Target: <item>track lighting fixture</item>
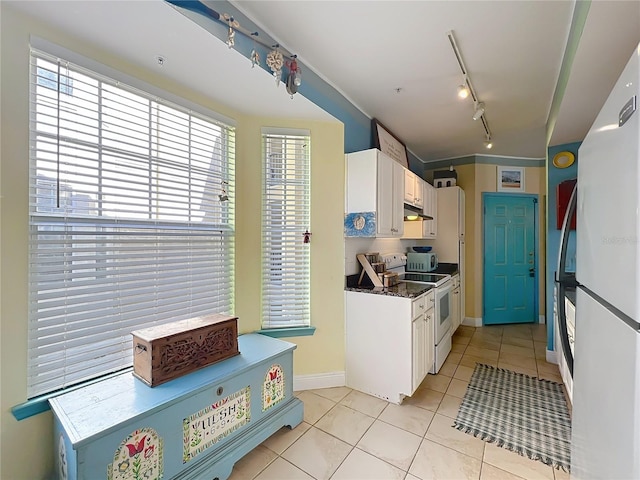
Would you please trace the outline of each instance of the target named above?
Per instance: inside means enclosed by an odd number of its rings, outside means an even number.
[[[469,91],[468,87],[464,84],[460,84],[462,85],[459,85],[457,90],[457,94],[459,98],[464,99],[468,97],[469,95]]]
[[[486,148],[492,148],[491,137],[491,133],[485,113],[485,104],[480,101],[474,87],[465,64],[463,60],[462,55],[454,37],[453,30],[447,32],[447,35],[464,79],[464,83],[458,86],[457,93],[460,98],[466,98],[470,96],[473,102],[474,109],[473,120],[479,120],[483,127],[486,139],[485,144]]]
[[[484,114],[485,110],[485,106],[483,102],[478,102],[476,104],[474,113],[472,117],[474,121],[477,120]]]

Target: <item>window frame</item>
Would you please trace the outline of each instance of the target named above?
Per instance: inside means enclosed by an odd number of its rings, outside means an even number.
[[[313,335],[316,328],[311,325],[311,258],[310,243],[303,243],[304,231],[311,231],[311,134],[310,130],[282,128],[264,127],[262,131],[262,199],[261,222],[263,245],[261,267],[262,273],[261,296],[261,326],[260,333],[279,338],[288,337]],[[273,263],[268,260],[273,254],[269,242],[271,236],[269,222],[270,187],[277,188],[278,186],[290,194],[290,199],[297,195],[306,199],[306,205],[303,206],[304,212],[300,212],[300,204],[287,210],[304,218],[300,221],[286,239],[286,248],[289,255],[299,253],[303,258],[306,250],[306,265],[301,266],[306,272],[296,271],[296,275],[305,280],[306,310],[302,322],[283,322],[277,319],[273,322],[269,313],[269,300],[272,296],[269,291],[272,286],[268,270],[273,268]],[[283,181],[278,183],[279,172],[273,170],[268,158],[269,140],[282,137],[284,144],[291,142],[303,142],[306,150],[302,158],[298,158],[294,163],[302,161],[307,165],[294,165],[296,175],[304,175],[305,185],[292,185],[295,181]],[[297,262],[302,258],[298,257],[293,262]],[[300,308],[299,305],[290,308]],[[287,288],[291,289],[291,282]],[[286,199],[283,203],[287,205]]]
[[[166,104],[189,112],[189,119],[192,115],[196,118],[210,120],[217,124],[225,124],[224,128],[231,132],[233,143],[235,135],[235,126],[233,121],[195,105],[185,100],[102,65],[62,48],[40,39],[32,38],[32,52],[42,56],[63,58],[76,66],[97,76],[106,77],[110,80],[117,83],[128,83],[130,90],[143,92],[147,95],[161,99]],[[12,409],[14,416],[24,418],[48,409],[46,399],[61,392],[77,388],[88,383],[93,383],[111,375],[108,371],[100,376],[69,386],[29,395],[30,400]],[[232,199],[235,192],[235,153],[228,160],[226,167],[232,170],[224,188],[223,193],[227,193]],[[235,222],[234,206],[231,206],[227,233],[221,236],[230,239],[232,251],[235,240]],[[233,254],[232,252],[228,277],[230,281],[229,307],[232,311],[234,307],[234,299],[233,286],[234,282],[233,263]],[[67,76],[61,84],[60,93],[68,93],[73,89],[73,85]],[[30,208],[29,217],[30,230],[32,223],[32,208]],[[33,190],[31,175],[32,166],[30,166],[30,190]],[[30,138],[34,133],[34,126],[30,125]],[[31,92],[31,99],[33,103],[35,93]],[[131,366],[123,369],[128,371]],[[31,285],[29,291],[31,296]],[[30,73],[30,82],[32,77]]]

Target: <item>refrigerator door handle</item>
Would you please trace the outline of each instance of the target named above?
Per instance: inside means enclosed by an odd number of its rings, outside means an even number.
[[[563,352],[571,377],[573,377],[573,368],[574,360],[569,341],[568,334],[565,304],[564,299],[565,299],[566,287],[575,287],[578,285],[573,275],[566,274],[566,260],[570,227],[570,221],[576,210],[577,198],[577,182],[572,192],[562,225],[560,250],[559,248],[558,268],[556,274],[556,283],[558,287],[558,294],[557,303],[559,331]]]

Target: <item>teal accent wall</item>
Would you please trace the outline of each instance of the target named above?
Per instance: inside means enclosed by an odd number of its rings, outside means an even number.
[[[344,123],[344,129],[345,153],[349,153],[372,148],[373,144],[371,119],[358,109],[339,92],[320,77],[303,63],[298,61],[302,71],[302,83],[297,92]],[[277,43],[267,35],[247,17],[238,10],[230,3],[224,0],[208,1],[206,5],[199,1],[193,0],[166,0],[166,2],[175,6],[178,11],[224,42],[226,42],[228,27],[212,16],[211,11],[221,14],[229,14],[240,23],[241,28],[251,32],[258,31],[260,40],[273,44]],[[263,60],[259,67],[271,73],[264,61],[270,50],[241,34],[236,34],[234,49],[250,60],[251,50],[255,47]],[[417,157],[409,154],[410,165],[416,166]],[[284,71],[282,78],[286,78],[286,67]],[[246,66],[250,70],[250,63]],[[287,44],[282,47],[288,48]]]
[[[546,308],[547,330],[547,350],[554,351],[554,329],[553,306],[554,278],[557,267],[561,231],[557,229],[557,215],[556,211],[557,205],[556,191],[558,184],[566,180],[577,178],[578,166],[578,150],[581,142],[548,147],[547,178],[548,191],[547,198],[547,215],[546,266]],[[563,169],[553,166],[552,161],[554,156],[561,151],[569,151],[575,155],[575,162],[569,167]],[[575,231],[570,231],[569,246],[567,258],[567,270],[575,270],[575,250],[576,246]]]

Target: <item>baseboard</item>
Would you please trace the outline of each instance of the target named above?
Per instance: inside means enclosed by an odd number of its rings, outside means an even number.
[[[539,315],[539,324],[544,324],[546,323],[546,319],[545,315]]]
[[[333,372],[317,374],[303,375],[294,375],[293,382],[293,390],[296,391],[308,390],[344,386],[346,382],[345,371],[341,372]]]
[[[546,350],[546,361],[549,363],[558,364],[557,352],[555,351]]]
[[[465,317],[462,322],[462,325],[474,327],[483,327],[482,318]]]

